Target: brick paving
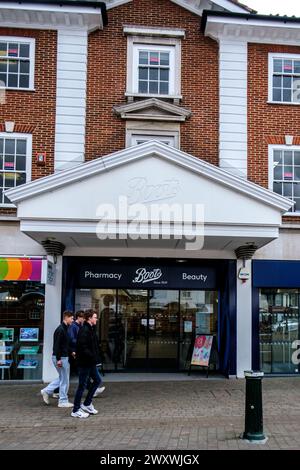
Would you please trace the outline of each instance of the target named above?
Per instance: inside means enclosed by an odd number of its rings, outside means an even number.
[[[0,420],[0,449],[85,449],[88,441],[90,449],[101,450],[136,450],[241,449],[300,449],[300,378],[265,378],[263,382],[264,430],[269,439],[265,445],[256,445],[244,443],[239,437],[244,428],[245,384],[244,380],[208,380],[160,382],[107,382],[104,394],[94,400],[95,407],[99,410],[99,414],[82,420],[70,417],[71,409],[57,408],[57,400],[53,399],[48,407],[44,404],[40,395],[41,384],[0,384],[1,409]],[[74,395],[75,383],[70,387],[70,400]]]

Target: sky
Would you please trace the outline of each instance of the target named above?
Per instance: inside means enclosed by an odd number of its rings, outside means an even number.
[[[300,17],[300,0],[244,0],[240,0],[241,2],[254,9],[260,14],[276,14],[292,16],[294,15]]]

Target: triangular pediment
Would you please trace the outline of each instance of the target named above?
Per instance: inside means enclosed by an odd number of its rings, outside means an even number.
[[[214,10],[225,11],[239,13],[255,13],[255,11],[249,7],[242,3],[237,0],[169,0],[174,3],[200,16],[201,16],[204,10]],[[132,2],[132,0],[105,0],[105,2],[107,9],[111,9],[122,5],[128,3]]]
[[[166,121],[178,121],[176,122],[184,121],[191,116],[192,112],[188,109],[154,98],[148,99],[114,107],[114,112],[123,119],[145,120]]]

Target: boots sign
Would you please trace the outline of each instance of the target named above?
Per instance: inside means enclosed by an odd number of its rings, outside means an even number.
[[[141,264],[137,265],[133,264],[126,264],[120,261],[119,263],[103,264],[92,264],[81,266],[78,273],[78,286],[87,288],[94,287],[125,287],[129,288],[148,287],[185,289],[192,288],[196,289],[205,288],[216,288],[216,274],[215,269],[211,267],[171,266],[160,266]]]

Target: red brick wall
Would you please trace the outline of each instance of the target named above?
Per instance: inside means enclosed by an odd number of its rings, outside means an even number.
[[[0,28],[0,35],[7,36],[28,37],[36,39],[35,60],[35,91],[24,91],[6,90],[6,100],[5,104],[0,105],[0,130],[3,131],[4,121],[9,120],[15,122],[15,131],[19,132],[31,130],[33,138],[33,151],[32,180],[54,172],[55,119],[56,107],[56,67],[57,33],[54,31],[30,30],[6,28]],[[47,159],[44,167],[36,165],[34,157],[36,151],[45,151]],[[14,210],[1,208],[0,214],[14,213]]]
[[[86,144],[86,156],[87,160],[119,150],[125,147],[125,121],[113,115],[113,105],[126,103],[124,94],[126,90],[127,40],[123,33],[123,24],[181,28],[186,29],[186,39],[182,40],[182,106],[192,109],[193,115],[186,123],[181,125],[181,149],[214,164],[218,165],[218,48],[217,43],[210,39],[204,37],[200,31],[200,18],[184,9],[167,0],[135,0],[127,4],[108,11],[108,26],[102,31],[95,32],[90,35],[89,44],[87,119]]]

